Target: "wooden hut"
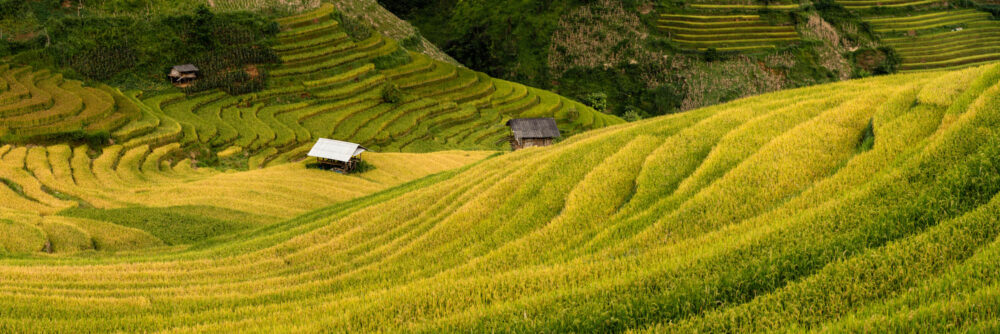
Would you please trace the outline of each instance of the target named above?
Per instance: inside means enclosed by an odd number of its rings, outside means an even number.
[[[522,119],[511,119],[506,124],[511,130],[511,135],[508,137],[513,150],[517,150],[530,147],[539,147],[552,145],[555,138],[559,138],[561,135],[554,118],[524,118]]]
[[[330,139],[320,138],[307,155],[310,157],[315,157],[321,165],[335,171],[342,173],[349,173],[357,167],[360,161],[360,155],[368,150],[358,144]]]
[[[183,65],[178,65],[173,67],[168,75],[171,81],[175,86],[184,87],[190,85],[191,82],[197,79],[200,71],[194,64],[185,64]]]

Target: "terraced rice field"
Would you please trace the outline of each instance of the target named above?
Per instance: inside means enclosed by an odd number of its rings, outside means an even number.
[[[329,190],[352,177],[330,178],[317,190],[301,187],[267,196],[274,205],[300,208],[284,215],[258,204],[242,205],[258,188],[249,185],[304,172],[297,164],[238,173],[209,172],[162,162],[169,149],[111,147],[95,158],[79,147],[1,147],[4,178],[26,185],[3,198],[20,198],[17,208],[3,200],[5,220],[0,221],[0,245],[17,256],[0,256],[0,330],[8,332],[307,332],[331,330],[350,332],[738,332],[783,331],[885,332],[996,331],[1000,242],[1000,65],[947,72],[927,72],[879,77],[767,94],[722,105],[581,133],[551,147],[520,150],[387,189],[383,186],[348,195]],[[294,217],[209,238],[163,239],[162,226],[105,225],[86,207],[44,216],[39,208],[105,201],[159,190],[162,184],[181,189],[173,196],[156,196],[186,204],[233,202],[230,207],[256,221],[260,215]],[[439,155],[383,156],[400,164],[391,168],[375,159],[376,170],[357,178],[381,180],[442,159]],[[298,196],[347,201],[323,208],[295,206]],[[496,88],[514,102],[534,93],[499,81]],[[455,166],[481,159],[485,154],[445,152]],[[92,251],[94,247],[126,250],[130,244],[156,248],[118,253]],[[45,196],[61,188],[73,196]],[[37,253],[38,246],[66,252]],[[214,217],[213,211],[201,207],[202,217]],[[428,169],[405,179],[435,172]]]
[[[939,69],[953,69],[979,65],[1000,60],[1000,49],[996,46],[1000,38],[1000,21],[993,20],[991,14],[973,9],[943,10],[932,7],[917,11],[907,16],[893,16],[889,17],[869,16],[865,18],[872,26],[874,31],[879,34],[884,42],[896,49],[902,58],[901,72]],[[850,4],[855,2],[839,0],[838,2],[850,8],[856,7]],[[898,3],[901,6],[920,5],[911,1]],[[882,6],[897,5],[883,3]],[[929,2],[935,5],[939,2]]]
[[[54,74],[47,71],[33,71],[28,67],[12,68],[8,65],[1,65],[0,70],[0,137],[15,138],[22,140],[44,140],[62,133],[93,133],[118,128],[139,116],[138,107],[132,103],[119,91],[108,86],[86,87],[80,81],[66,80],[59,74]]]
[[[939,6],[942,1],[926,0],[837,0],[836,2],[851,10],[868,10],[881,7],[886,8],[925,7],[928,6]]]
[[[286,63],[273,68],[272,89],[249,95],[120,92],[106,87],[91,87],[31,68],[1,68],[0,117],[8,134],[39,128],[37,144],[0,144],[0,333],[171,332],[175,333],[344,332],[997,332],[1000,324],[1000,63],[951,71],[923,71],[776,92],[691,111],[626,124],[557,95],[410,54],[408,61],[390,67],[375,59],[399,53],[394,41],[376,35],[360,41],[347,37],[326,6],[282,21],[281,54]],[[555,116],[570,137],[552,146],[505,153],[464,148],[497,148],[505,118]],[[312,168],[300,158],[314,137],[354,139],[389,152],[365,152],[366,167],[346,176]],[[63,131],[110,131],[114,142],[100,147],[43,143]],[[240,160],[247,169],[199,168],[193,148],[208,148],[221,161]],[[384,102],[380,88],[390,82],[406,93],[397,103]]]
[[[424,176],[460,167],[485,158],[491,152],[449,151],[422,154],[404,153],[369,153],[364,157],[373,167],[368,171],[355,175],[347,176],[307,167],[307,162],[287,163],[272,167],[241,172],[224,172],[209,168],[193,169],[191,161],[181,155],[180,145],[176,143],[153,149],[146,145],[129,148],[118,145],[106,147],[100,155],[92,157],[86,146],[72,147],[67,145],[24,147],[0,146],[0,178],[8,185],[0,188],[0,217],[22,222],[39,222],[56,213],[75,208],[115,209],[140,207],[163,208],[194,206],[209,206],[248,214],[261,226],[294,217],[312,210],[373,193]],[[49,234],[42,228],[44,239],[56,244],[63,242],[58,235]],[[102,222],[112,228],[117,225]]]
[[[791,10],[800,8],[799,2],[790,0],[766,1],[766,2],[750,0],[696,0],[694,1],[687,1],[686,5],[693,8],[704,9],[718,9],[722,10],[743,9],[754,9]]]
[[[115,142],[127,149],[148,145],[153,149],[178,142],[185,148],[200,145],[228,156],[251,156],[254,167],[278,164],[302,157],[316,138],[330,137],[357,142],[377,151],[433,151],[453,149],[500,149],[506,133],[504,123],[506,119],[530,115],[556,117],[566,135],[623,122],[615,116],[603,114],[576,102],[517,84],[497,80],[480,73],[406,52],[394,41],[376,33],[363,40],[352,40],[332,17],[333,6],[326,4],[311,12],[278,20],[283,27],[276,46],[283,63],[270,70],[268,90],[241,96],[229,96],[218,91],[191,96],[180,94],[145,95],[141,92],[119,92],[108,87],[83,87],[79,82],[67,81],[57,74],[25,68],[0,67],[0,125],[0,135],[11,134],[30,141],[76,131],[109,131]],[[386,103],[381,92],[389,83],[398,86],[404,94],[400,103]],[[376,68],[374,62],[390,56],[409,60],[384,68]]]
[[[660,12],[656,27],[667,34],[673,42],[684,48],[698,50],[716,49],[722,51],[756,51],[772,49],[793,43],[801,39],[790,21],[785,24],[777,24],[763,20],[755,13],[765,7],[772,10],[794,10],[799,8],[799,4],[794,2],[774,2],[766,6],[753,1],[698,1],[686,4],[684,9],[678,12]]]

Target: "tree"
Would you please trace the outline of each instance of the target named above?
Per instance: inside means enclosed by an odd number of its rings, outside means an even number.
[[[194,26],[192,30],[192,44],[199,46],[203,50],[210,50],[215,48],[215,41],[213,35],[215,16],[207,6],[202,3],[196,10],[193,22]]]
[[[388,103],[395,104],[401,101],[403,97],[403,94],[396,84],[390,82],[385,84],[382,89],[381,95],[384,102]]]
[[[607,105],[608,97],[606,93],[602,92],[597,92],[595,93],[591,93],[584,97],[584,103],[598,111],[603,112],[607,111]]]

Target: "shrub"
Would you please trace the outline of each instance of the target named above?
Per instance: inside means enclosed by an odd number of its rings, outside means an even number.
[[[338,21],[344,30],[353,40],[358,41],[367,39],[371,37],[373,33],[369,27],[356,18],[346,15],[339,11],[334,14],[334,19]]]
[[[607,111],[607,106],[608,98],[607,94],[603,92],[597,92],[589,94],[584,97],[583,102],[587,105],[598,111],[603,112]]]
[[[377,70],[384,70],[394,68],[411,62],[412,60],[406,49],[398,48],[397,50],[387,55],[377,57],[371,60]]]
[[[876,75],[891,74],[897,72],[903,60],[893,48],[886,46],[881,46],[876,48],[861,48],[850,54],[850,58],[855,68],[855,77],[862,77],[867,75],[868,73]]]
[[[638,109],[632,106],[627,106],[626,111],[622,114],[621,118],[629,122],[635,122],[641,120],[642,118]]]
[[[395,83],[389,82],[383,85],[381,93],[382,100],[387,103],[395,104],[400,102],[403,97],[403,93]]]

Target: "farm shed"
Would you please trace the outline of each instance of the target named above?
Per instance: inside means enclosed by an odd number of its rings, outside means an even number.
[[[561,136],[560,132],[554,119],[552,118],[525,118],[521,119],[511,119],[505,124],[512,130],[509,139],[513,150],[517,150],[530,147],[537,147],[548,146],[552,144],[554,139]]]
[[[191,64],[185,64],[183,65],[178,65],[173,67],[168,75],[174,85],[185,86],[189,84],[198,78],[199,70],[195,65]]]
[[[342,173],[348,173],[354,170],[360,161],[360,154],[368,150],[358,144],[330,139],[320,138],[307,155],[311,157],[317,158],[320,164]]]

